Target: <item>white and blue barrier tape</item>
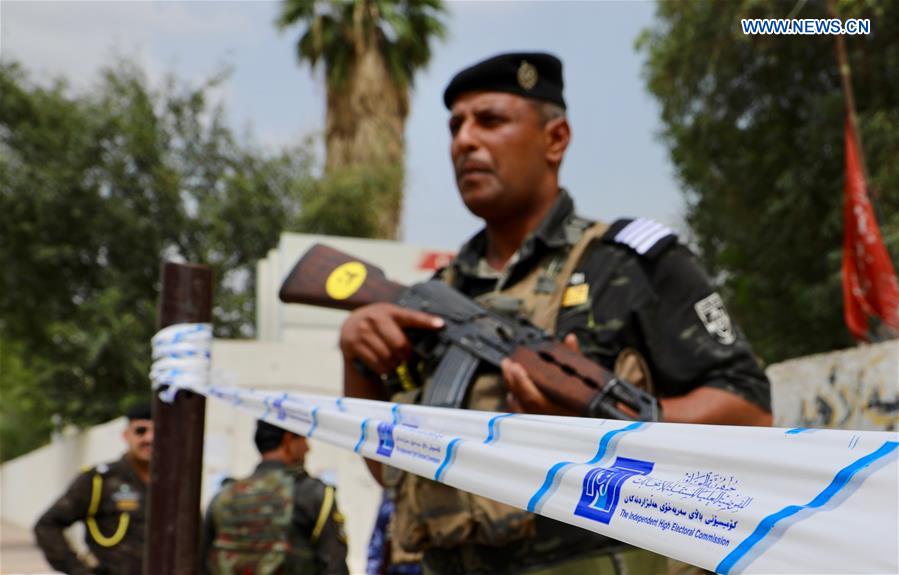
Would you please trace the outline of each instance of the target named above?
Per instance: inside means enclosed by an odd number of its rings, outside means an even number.
[[[285,429],[353,451],[361,455],[434,480],[600,533],[720,573],[899,573],[897,432],[817,429],[783,429],[634,422],[443,409],[355,399],[279,393],[203,384],[200,380],[208,370],[208,343],[191,350],[181,347],[203,330],[186,325],[181,339],[173,342],[178,329],[154,343],[154,385],[168,385],[170,390],[187,389],[223,400]],[[197,367],[204,356],[207,368]]]
[[[150,375],[153,389],[160,390],[160,397],[163,401],[172,402],[179,389],[186,389],[205,394],[209,378],[210,352],[213,337],[211,324],[201,323],[199,324],[176,324],[162,329],[151,340],[153,362]]]

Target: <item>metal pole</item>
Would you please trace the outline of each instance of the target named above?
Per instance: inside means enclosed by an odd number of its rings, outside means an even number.
[[[205,410],[205,397],[181,390],[172,403],[164,403],[156,396],[153,403],[154,437],[153,454],[150,469],[150,483],[148,507],[148,524],[144,558],[144,575],[193,575],[199,572],[200,499]],[[212,272],[209,266],[166,262],[162,268],[162,284],[159,309],[159,329],[178,323],[210,323],[212,314]]]
[[[835,49],[846,113],[849,122],[852,128],[853,136],[858,150],[860,166],[866,183],[870,182],[867,166],[865,160],[857,118],[854,93],[852,85],[851,72],[844,36],[838,33],[835,37]],[[832,18],[838,18],[835,0],[828,0],[827,5],[828,14]],[[869,188],[868,192],[872,199],[877,198],[876,190]]]

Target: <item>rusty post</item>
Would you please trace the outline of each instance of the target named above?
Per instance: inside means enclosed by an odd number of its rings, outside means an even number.
[[[199,572],[200,502],[205,410],[205,397],[181,390],[172,403],[165,403],[155,396],[153,407],[155,434],[150,472],[147,533],[144,558],[144,575],[193,575]],[[210,323],[212,313],[212,271],[208,266],[167,262],[162,266],[162,287],[160,297],[158,325],[160,329],[178,323]]]

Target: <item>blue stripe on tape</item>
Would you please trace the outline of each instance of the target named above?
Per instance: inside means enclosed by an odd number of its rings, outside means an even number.
[[[360,436],[354,448],[354,453],[359,453],[366,439],[367,435],[367,425],[370,419],[371,418],[365,418],[362,422],[360,426],[361,427]]]
[[[777,540],[789,526],[812,515],[836,498],[830,508],[836,507],[861,485],[865,478],[888,462],[887,457],[895,458],[898,442],[888,440],[880,448],[845,467],[838,472],[828,486],[806,505],[790,505],[764,518],[758,525],[754,531],[720,562],[715,571],[723,575],[740,572],[762,553],[770,544]],[[851,481],[858,475],[857,481]],[[876,463],[880,465],[871,466]]]
[[[511,413],[506,413],[504,414],[498,415],[491,418],[488,424],[488,435],[483,444],[490,444],[500,439],[500,432],[499,425],[502,419],[516,415]]]
[[[274,401],[273,406],[277,411],[277,420],[284,420],[287,415],[285,408],[283,406],[283,402],[288,398],[288,394],[284,392],[284,394]]]
[[[445,456],[443,461],[437,470],[434,477],[435,481],[441,481],[442,475],[444,474],[454,458],[454,452],[456,445],[462,440],[459,438],[454,438],[449,442]]]
[[[343,403],[344,401],[344,397],[338,397],[336,401],[336,405],[339,411],[344,412],[346,411],[346,408]]]
[[[269,404],[270,398],[269,396],[266,396],[263,401],[263,406],[264,404],[265,409],[262,415],[262,419],[267,419],[268,416],[271,408]]]
[[[799,427],[801,428],[794,428],[789,430],[784,433],[786,434],[799,434],[807,431],[811,431],[807,428],[803,428]]]
[[[399,411],[400,405],[401,404],[394,404],[391,410],[393,418],[393,424],[395,425],[399,423],[400,417]]]
[[[538,507],[542,505],[544,499],[548,498],[557,487],[561,479],[560,472],[569,466],[574,464],[574,462],[560,462],[555,464],[548,470],[544,481],[540,488],[536,491],[529,501],[527,509],[531,512],[537,512]],[[636,430],[644,426],[645,422],[635,422],[625,427],[605,433],[601,439],[596,453],[594,457],[583,463],[588,465],[596,463],[605,457],[612,443],[613,439],[617,439],[619,435],[627,432]]]
[[[646,425],[644,422],[634,422],[626,427],[606,433],[601,440],[597,452],[592,459],[585,463],[588,464],[595,464],[604,458],[611,442],[614,439],[621,434],[637,430]]]
[[[553,465],[548,471],[543,484],[537,492],[533,495],[529,501],[527,508],[529,512],[535,512],[537,506],[541,501],[544,496],[550,489],[558,472],[563,468],[573,464],[575,462],[560,462]]]
[[[318,425],[317,417],[317,413],[320,407],[314,407],[311,412],[312,424],[308,432],[307,437],[311,438]]]

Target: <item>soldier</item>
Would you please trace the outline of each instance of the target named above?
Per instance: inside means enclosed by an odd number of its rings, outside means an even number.
[[[43,514],[34,527],[36,539],[48,562],[55,569],[70,575],[93,574],[107,574],[140,575],[142,571],[145,529],[147,487],[153,439],[153,425],[150,404],[142,404],[127,411],[128,425],[123,434],[128,450],[119,461],[99,465],[80,474],[61,497]],[[65,539],[64,530],[77,521],[85,522],[85,540],[98,565],[92,566],[78,557]]]
[[[485,228],[463,246],[454,260],[438,277],[497,312],[522,314],[616,374],[657,394],[665,421],[766,426],[771,424],[769,382],[694,257],[665,226],[645,219],[625,219],[606,225],[576,215],[572,198],[558,183],[559,169],[571,136],[563,93],[562,62],[544,53],[511,53],[490,58],[458,73],[444,91],[444,102],[450,113],[451,155],[460,194],[468,210],[485,221]],[[375,477],[397,483],[398,495],[393,526],[394,539],[406,552],[422,551],[425,574],[632,573],[687,572],[692,568],[603,536],[466,493],[411,474],[381,476],[380,464],[368,462]],[[383,380],[404,362],[416,362],[404,329],[440,329],[440,318],[382,303],[356,309],[343,324],[340,340],[344,361],[346,395],[385,400]],[[543,395],[519,365],[506,359],[500,372],[480,372],[466,395],[466,408],[573,415]],[[406,365],[403,374],[423,373],[426,387],[434,365]]]
[[[302,466],[309,447],[305,438],[260,420],[257,424],[254,441],[263,459],[250,477],[227,484],[211,502],[206,515],[203,541],[207,572],[213,575],[273,575],[308,574],[344,575],[348,573],[346,562],[347,545],[343,527],[343,518],[336,505],[334,488],[308,475]]]

